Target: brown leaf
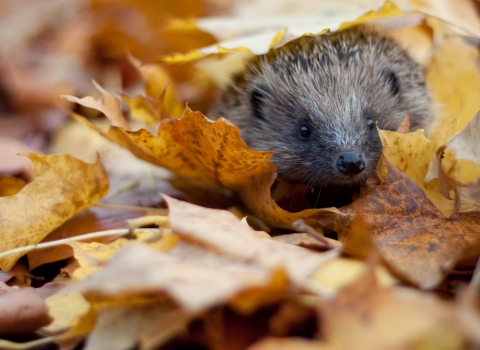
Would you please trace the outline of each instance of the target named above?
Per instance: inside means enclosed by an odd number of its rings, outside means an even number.
[[[373,270],[371,267],[353,283],[345,287],[331,300],[324,301],[320,308],[322,327],[321,331],[325,340],[324,346],[319,349],[352,349],[357,348],[359,343],[364,349],[403,349],[428,344],[430,349],[435,349],[445,347],[451,349],[463,349],[463,338],[453,316],[451,305],[439,299],[434,295],[429,295],[406,287],[385,288],[378,286]]]
[[[373,236],[373,240],[380,254],[390,267],[404,278],[424,288],[433,288],[442,281],[445,273],[444,269],[451,268],[457,256],[468,246],[474,243],[480,236],[480,212],[459,213],[449,218],[444,217],[442,213],[428,200],[422,190],[409,178],[388,163],[389,176],[385,182],[380,185],[371,188],[358,200],[352,204],[341,208],[339,212],[333,211],[319,218],[321,224],[338,232],[340,241],[348,239],[352,229],[352,224],[360,215]]]
[[[33,288],[11,288],[0,281],[0,310],[3,310],[0,314],[0,335],[13,334],[17,334],[27,332],[34,331],[41,327],[48,325],[52,320],[48,313],[48,309],[43,300],[38,296]]]
[[[315,253],[300,247],[283,243],[267,238],[260,237],[253,229],[243,223],[230,212],[223,210],[208,209],[177,200],[164,195],[170,210],[170,224],[173,231],[185,239],[196,241],[212,250],[237,260],[258,264],[266,268],[271,269],[282,267],[286,270],[292,282],[298,286],[302,286],[305,282],[322,264],[338,255],[339,249],[334,249],[325,254]]]
[[[128,305],[108,307],[103,307],[98,310],[98,318],[95,327],[90,334],[86,343],[86,349],[122,349],[133,348],[137,345],[142,349],[151,349],[159,347],[173,336],[181,332],[186,330],[189,321],[194,315],[186,312],[168,303],[157,303],[159,302],[140,305]]]
[[[167,295],[174,299],[184,310],[198,311],[224,302],[245,289],[256,287],[266,287],[274,283],[276,273],[257,266],[232,262],[225,258],[210,256],[207,264],[196,263],[160,252],[139,243],[132,243],[123,248],[106,264],[105,268],[84,281],[77,283],[77,289],[89,299],[105,299],[135,296]]]
[[[61,97],[69,101],[77,103],[90,108],[96,109],[103,113],[108,119],[111,124],[112,125],[121,127],[126,130],[129,130],[129,126],[124,118],[120,108],[120,100],[104,89],[94,81],[93,82],[96,88],[102,93],[102,97],[98,99],[94,99],[93,97],[89,96],[81,99],[71,96],[65,95],[61,95]]]
[[[29,184],[17,195],[0,198],[0,253],[11,249],[37,243],[42,240],[45,236],[72,216],[91,205],[95,203],[107,193],[109,184],[107,175],[99,159],[95,164],[88,164],[66,154],[45,156],[29,153],[28,157],[32,160],[36,175],[35,180]],[[0,257],[0,268],[8,271],[22,255],[17,253]]]
[[[400,125],[397,129],[396,132],[400,134],[406,134],[410,132],[410,114],[407,114]]]

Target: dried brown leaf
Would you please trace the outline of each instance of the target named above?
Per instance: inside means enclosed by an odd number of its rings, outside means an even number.
[[[48,308],[42,299],[38,296],[33,288],[15,288],[9,287],[0,281],[0,310],[3,310],[0,314],[0,335],[13,334],[17,334],[27,332],[34,331],[41,327],[48,325],[52,320],[48,313]]]
[[[383,258],[393,270],[408,280],[424,288],[432,288],[438,285],[443,279],[446,269],[452,268],[456,258],[467,247],[472,244],[480,238],[480,212],[460,213],[447,218],[428,200],[422,190],[409,178],[388,163],[389,176],[385,182],[380,185],[370,188],[362,197],[352,204],[318,218],[321,224],[338,232],[340,241],[346,240],[351,233],[355,220],[360,216],[371,233],[376,247]]]

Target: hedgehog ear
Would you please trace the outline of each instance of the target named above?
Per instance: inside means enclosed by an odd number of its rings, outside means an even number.
[[[393,70],[389,69],[385,69],[384,68],[383,73],[386,79],[386,85],[389,87],[390,91],[394,96],[398,94],[400,90],[400,87],[398,79],[396,75]]]
[[[251,93],[250,100],[254,117],[261,120],[264,120],[263,107],[264,107],[265,99],[263,92],[259,88],[255,88]]]

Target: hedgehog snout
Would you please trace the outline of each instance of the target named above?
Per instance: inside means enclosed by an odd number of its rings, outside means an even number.
[[[358,152],[354,151],[348,151],[350,152],[345,152],[339,155],[337,162],[337,168],[342,174],[347,175],[356,175],[364,171],[365,167],[365,162],[362,155]]]

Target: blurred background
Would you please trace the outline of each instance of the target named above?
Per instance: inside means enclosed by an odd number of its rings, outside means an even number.
[[[79,126],[75,129],[68,129],[71,122],[65,109],[70,109],[95,119],[99,113],[59,99],[59,95],[90,96],[98,97],[99,93],[92,84],[93,79],[107,90],[132,96],[144,93],[145,84],[138,67],[143,64],[155,65],[158,80],[168,85],[169,98],[176,103],[173,114],[181,114],[186,101],[192,109],[205,113],[215,97],[216,86],[225,82],[239,62],[228,58],[167,64],[159,58],[179,54],[187,54],[193,50],[220,42],[247,43],[253,52],[260,53],[269,48],[261,41],[262,35],[285,31],[285,27],[305,32],[331,27],[332,22],[357,18],[368,11],[380,8],[383,0],[303,1],[282,0],[274,3],[266,0],[161,0],[157,1],[139,0],[1,0],[0,8],[0,175],[15,175],[31,181],[32,175],[27,159],[15,155],[23,152],[54,153],[67,151],[81,158],[87,158],[102,148],[107,141],[94,141],[92,132]],[[402,1],[395,2],[400,8],[408,10],[416,6],[444,17],[453,22],[458,21],[466,28],[479,30],[479,2],[467,0],[445,1]],[[421,59],[428,60],[430,46],[421,44],[427,48]],[[452,30],[459,32],[459,28],[454,26]],[[240,37],[245,41],[235,42]]]

